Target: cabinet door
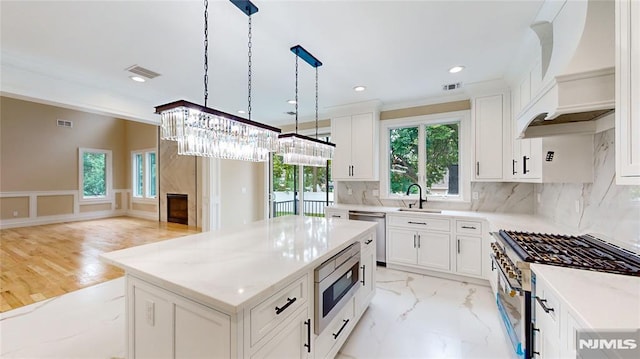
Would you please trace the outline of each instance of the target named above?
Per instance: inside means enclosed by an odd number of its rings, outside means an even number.
[[[325,208],[325,217],[328,218],[332,218],[349,219],[348,212],[348,210],[337,209],[329,208]]]
[[[372,250],[368,250],[362,253],[361,268],[361,287],[358,291],[355,299],[356,313],[360,313],[365,310],[372,298],[375,290],[375,273],[376,269],[375,252]]]
[[[520,140],[521,147],[520,156],[520,166],[521,178],[526,179],[541,179],[542,169],[541,167],[542,163],[542,138],[535,138],[533,139],[524,139]]]
[[[374,155],[376,151],[375,142],[379,139],[374,137],[375,129],[376,124],[372,113],[363,114],[352,116],[351,125],[351,139],[352,147],[351,151],[352,179],[365,179],[372,180],[378,178],[375,172]]]
[[[417,262],[417,253],[416,249],[417,245],[417,234],[415,231],[390,228],[388,232],[389,236],[387,239],[387,250],[388,248],[387,259],[389,263],[410,264],[415,265]]]
[[[230,322],[228,317],[194,303],[178,299],[175,303],[175,358],[226,358],[230,356],[231,341]]]
[[[551,316],[544,312],[537,302],[535,304],[536,317],[536,321],[535,325],[537,330],[534,331],[534,351],[540,354],[533,358],[560,358],[560,342],[557,331],[555,328],[555,323],[551,317]]]
[[[351,154],[352,141],[351,128],[351,116],[346,116],[332,119],[331,124],[331,139],[336,145],[332,162],[332,178],[335,180],[346,179],[350,179],[350,167],[352,163]]]
[[[493,179],[502,179],[503,173],[503,94],[491,96],[481,97],[474,99],[475,153],[475,179]]]
[[[418,237],[418,265],[419,265],[433,269],[449,271],[450,269],[450,235],[446,233],[441,233],[421,231],[417,233]]]
[[[305,308],[296,313],[292,318],[288,319],[284,326],[274,338],[268,342],[251,356],[251,358],[271,358],[275,359],[288,358],[307,358],[309,349],[304,344],[311,344],[307,342],[311,337],[311,321],[308,312],[308,308]]]
[[[129,328],[130,335],[133,334],[133,353],[130,353],[133,358],[173,358],[173,352],[172,341],[173,327],[171,309],[172,303],[163,295],[151,289],[147,289],[136,286],[132,289],[133,295],[133,328]]]
[[[482,276],[482,237],[458,236],[456,238],[456,249],[457,253],[456,258],[456,273],[477,276]]]
[[[616,113],[615,133],[616,155],[616,180],[618,184],[640,184],[640,104],[638,100],[640,94],[640,2],[631,0],[616,1]]]

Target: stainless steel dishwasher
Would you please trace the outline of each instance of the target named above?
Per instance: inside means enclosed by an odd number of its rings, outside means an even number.
[[[386,214],[383,212],[350,211],[349,211],[349,220],[356,220],[369,221],[378,223],[376,231],[376,260],[377,264],[382,266],[386,266]]]

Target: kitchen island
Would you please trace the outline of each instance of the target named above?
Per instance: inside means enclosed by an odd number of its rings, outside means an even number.
[[[375,223],[294,216],[288,216],[252,223],[241,228],[203,233],[103,254],[102,259],[125,270],[127,283],[127,349],[129,358],[146,357],[322,357],[335,355],[365,310],[375,291]],[[357,275],[360,279],[356,293],[321,332],[316,329],[315,309],[314,268],[355,243],[361,249]]]

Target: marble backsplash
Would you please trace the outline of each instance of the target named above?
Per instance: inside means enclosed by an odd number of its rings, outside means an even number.
[[[469,202],[431,201],[426,203],[427,208],[450,210],[459,210],[532,214],[534,209],[534,185],[527,183],[490,183],[478,182],[471,185],[471,192],[478,192],[478,199]],[[396,200],[382,199],[373,195],[374,191],[379,191],[379,182],[338,182],[337,191],[338,203],[396,207],[406,207],[410,202],[414,204],[415,200]]]
[[[594,135],[594,182],[587,184],[539,184],[535,186],[535,191],[539,196],[540,200],[536,205],[534,212],[559,224],[575,229],[583,233],[594,233],[603,235],[620,245],[640,254],[640,186],[619,186],[615,184],[615,162],[614,129]]]

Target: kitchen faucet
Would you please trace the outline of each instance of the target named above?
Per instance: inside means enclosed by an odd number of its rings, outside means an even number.
[[[425,198],[423,201],[422,196],[422,189],[420,185],[416,183],[414,183],[410,185],[407,190],[406,195],[410,195],[410,191],[413,186],[417,186],[419,190],[419,209],[423,209],[423,202],[427,202],[427,200]]]

